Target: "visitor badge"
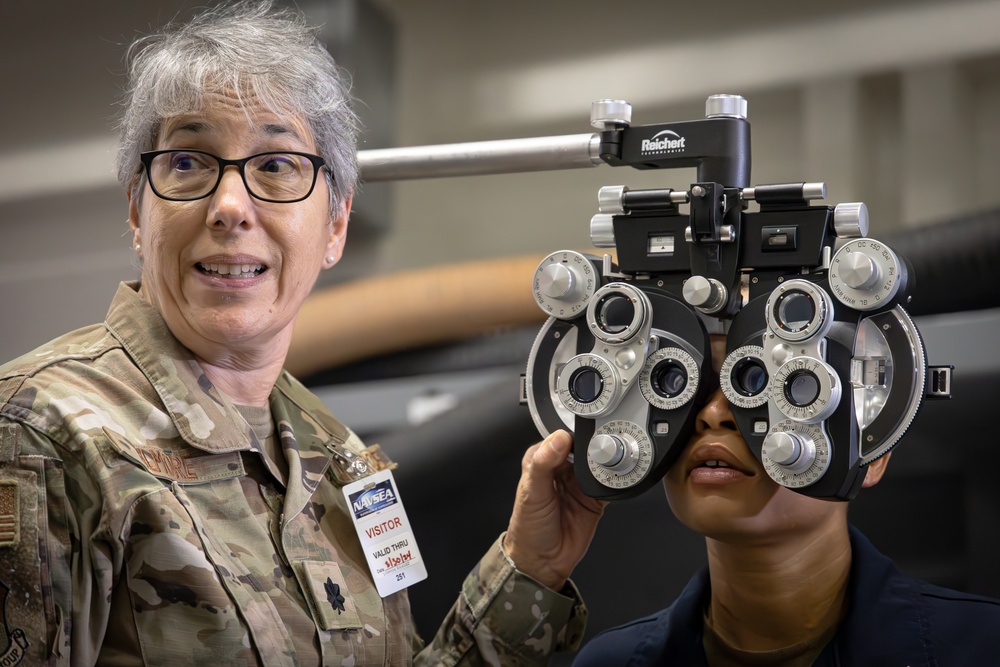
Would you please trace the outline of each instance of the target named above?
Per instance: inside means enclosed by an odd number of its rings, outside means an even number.
[[[378,593],[383,598],[425,579],[427,574],[393,478],[391,470],[385,469],[347,485],[343,489],[355,528],[366,556]]]

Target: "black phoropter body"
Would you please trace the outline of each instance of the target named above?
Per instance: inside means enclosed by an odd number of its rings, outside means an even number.
[[[903,307],[913,283],[905,260],[867,234],[867,212],[864,204],[811,205],[826,195],[822,182],[750,186],[750,131],[744,99],[735,95],[710,96],[705,120],[632,127],[630,105],[619,101],[595,102],[591,120],[600,130],[600,158],[609,164],[644,169],[697,168],[697,182],[684,189],[630,190],[623,185],[601,188],[590,234],[596,248],[615,248],[617,261],[567,250],[553,253],[539,264],[532,286],[538,305],[548,315],[529,356],[522,396],[543,435],[562,427],[574,432],[574,467],[583,489],[591,496],[608,499],[631,497],[658,483],[690,437],[700,398],[709,391],[709,332],[729,334],[720,382],[743,436],[768,473],[777,483],[810,496],[850,500],[860,487],[867,464],[888,452],[907,428],[925,396],[949,397],[950,382],[927,382],[928,372],[947,379],[951,367],[928,367],[919,333]]]

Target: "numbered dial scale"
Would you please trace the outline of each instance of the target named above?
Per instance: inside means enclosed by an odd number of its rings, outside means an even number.
[[[821,478],[830,465],[830,446],[821,424],[806,424],[785,420],[773,426],[764,441],[761,453],[762,464],[768,475],[780,485],[791,488],[799,488],[811,485]]]
[[[849,241],[836,252],[832,259],[829,272],[829,281],[832,293],[841,303],[856,310],[865,311],[876,310],[890,305],[906,279],[906,267],[889,247],[873,239],[860,238]]]
[[[598,428],[589,443],[587,452],[588,466],[595,479],[608,488],[623,489],[632,487],[646,477],[652,465],[653,451],[652,444],[645,430],[636,423],[626,420],[612,420]]]
[[[586,311],[589,302],[599,286],[599,277],[593,263],[582,254],[574,251],[558,251],[549,255],[541,261],[533,277],[532,288],[535,299],[541,309],[546,313],[558,319],[572,319]]]

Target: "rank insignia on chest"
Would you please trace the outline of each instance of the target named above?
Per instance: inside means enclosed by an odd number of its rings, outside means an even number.
[[[331,579],[328,577],[325,584],[325,589],[327,594],[327,598],[334,610],[336,610],[340,615],[344,610],[344,604],[345,598],[341,594],[339,584],[333,583]]]

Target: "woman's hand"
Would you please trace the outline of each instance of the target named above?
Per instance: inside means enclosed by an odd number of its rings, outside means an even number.
[[[518,570],[553,590],[560,590],[586,552],[607,503],[586,496],[580,488],[575,477],[572,464],[566,459],[572,448],[572,438],[566,431],[560,430],[528,449],[522,460],[522,473],[518,486],[512,515],[504,542],[504,548]]]

